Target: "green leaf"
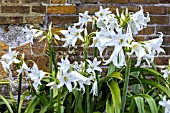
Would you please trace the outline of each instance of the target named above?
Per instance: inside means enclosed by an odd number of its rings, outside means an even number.
[[[108,99],[107,98],[106,105],[106,113],[115,113],[113,108],[114,108],[112,100],[111,101],[110,103]]]
[[[149,105],[149,107],[151,111],[151,113],[158,113],[158,110],[155,102],[153,98],[150,96],[146,94],[142,94],[138,95],[143,97],[144,98],[145,98]]]
[[[13,113],[13,111],[8,101],[7,102],[7,98],[6,100],[1,94],[0,97],[4,102],[8,108],[8,109],[10,113]]]
[[[136,96],[138,97],[134,97],[134,99],[136,103],[138,110],[139,113],[145,113],[144,106],[144,101],[143,97]]]
[[[100,80],[99,83],[106,82],[111,78],[117,78],[121,80],[124,78],[121,77],[121,73],[119,72],[115,72],[111,73],[111,74],[107,76],[103,79]]]
[[[36,97],[34,97],[29,103],[27,108],[26,109],[25,113],[34,113],[35,106],[39,103],[39,99]]]
[[[113,104],[114,108],[113,108],[115,112],[116,113],[120,113],[121,107],[121,99],[120,90],[117,82],[113,81],[112,81],[107,84],[111,92]]]
[[[83,110],[82,104],[83,98],[83,97],[80,91],[77,90],[73,90],[73,94],[75,97],[75,102],[74,109],[74,113],[84,113]]]
[[[135,107],[136,109],[136,105],[134,99],[132,99],[131,102],[130,107],[130,111],[129,109],[128,113],[136,113],[136,111],[134,110],[136,110]]]
[[[50,103],[48,103],[42,107],[40,113],[45,113],[50,105]]]
[[[46,37],[47,36],[43,36],[37,41],[39,42],[43,41]]]
[[[109,75],[115,71],[115,67],[113,63],[111,62],[108,69],[107,75]]]
[[[30,94],[31,93],[27,91],[23,93],[19,104],[18,113],[21,113],[22,104],[26,96]]]
[[[145,72],[148,73],[158,78],[160,79],[158,80],[162,80],[160,81],[165,82],[165,80],[161,74],[155,70],[147,68],[133,68],[130,70],[135,71]]]

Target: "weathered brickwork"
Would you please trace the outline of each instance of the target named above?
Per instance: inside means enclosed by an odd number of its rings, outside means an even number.
[[[141,41],[158,37],[158,32],[163,32],[164,36],[163,48],[165,49],[166,54],[162,54],[154,60],[157,65],[168,65],[168,60],[170,56],[170,0],[0,0],[0,27],[8,31],[7,26],[10,25],[24,26],[28,24],[32,24],[36,26],[47,28],[47,25],[51,22],[53,22],[53,32],[56,32],[57,30],[66,29],[70,25],[78,21],[78,14],[88,10],[89,14],[93,14],[99,10],[99,6],[101,5],[104,7],[109,7],[112,12],[115,13],[118,7],[120,11],[123,9],[128,8],[130,12],[135,12],[140,9],[140,5],[143,5],[144,11],[150,13],[151,20],[147,28],[142,31],[141,30],[137,36],[135,36],[135,40]],[[13,50],[21,51],[20,53],[24,52],[26,55],[26,59],[31,59],[35,61],[39,66],[39,68],[49,72],[48,68],[49,64],[47,55],[43,54],[47,47],[44,42],[39,43],[36,41],[33,46],[33,50],[34,54],[32,56],[30,53],[30,49],[29,44],[18,47]],[[72,61],[76,59],[80,60],[83,59],[83,48],[79,47],[80,41],[77,42],[78,45],[76,49],[67,47],[63,48],[62,46],[63,42],[59,41],[59,48],[54,44],[54,48],[56,56],[56,60],[60,60],[63,55],[71,54],[70,58]],[[0,41],[0,57],[8,50],[8,46],[4,43]],[[103,53],[107,59],[111,53],[113,48],[109,48]],[[2,71],[2,67],[0,65],[0,78],[5,77],[4,71]],[[92,56],[94,51],[93,48],[90,48],[89,55]],[[74,4],[73,1],[77,1]]]

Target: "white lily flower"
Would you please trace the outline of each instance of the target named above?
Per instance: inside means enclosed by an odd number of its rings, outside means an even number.
[[[168,78],[170,73],[170,71],[167,69],[163,70],[160,71],[163,73],[163,77],[166,78]]]
[[[96,79],[92,86],[91,92],[89,92],[94,94],[92,95],[98,96],[98,88],[97,81]]]
[[[59,81],[59,85],[58,83],[57,88],[59,88],[65,85],[66,85],[66,86],[70,93],[71,91],[72,93],[73,87],[71,83],[77,84],[76,83],[77,79],[78,80],[74,74],[70,72],[69,74],[66,70],[62,70],[58,72],[57,77]]]
[[[97,60],[96,56],[93,60],[93,62],[91,62],[91,61],[87,59],[88,64],[89,62],[88,69],[86,70],[89,74],[90,73],[92,72],[95,77],[95,70],[101,72],[102,72],[102,70],[99,66],[99,65],[101,62],[102,61],[97,61]]]
[[[56,82],[50,82],[45,86],[51,86],[51,89],[57,89],[57,86]]]
[[[32,29],[33,26],[30,26],[30,28],[26,27],[21,29],[26,33],[26,38],[33,46],[33,38],[36,37],[37,37],[43,34],[43,31],[40,31],[36,29]]]
[[[61,70],[65,70],[68,71],[70,69],[71,65],[69,60],[68,59],[68,55],[64,60],[62,57],[61,62],[56,63],[61,67],[57,67]]]
[[[163,40],[162,36],[163,38],[163,34],[160,32],[159,32],[161,35],[160,34],[159,38],[154,39],[144,42],[146,46],[146,48],[149,53],[149,54],[153,54],[151,53],[159,55],[160,52],[164,52],[162,53],[166,52],[160,47],[162,44]]]
[[[86,27],[88,22],[92,22],[92,17],[88,15],[88,12],[90,11],[86,11],[83,13],[79,13],[79,22],[73,25],[78,26],[80,25],[80,29],[81,28],[85,25]]]
[[[19,63],[20,62],[17,58],[18,52],[14,51],[11,51],[11,48],[9,48],[8,53],[4,54],[1,58],[0,63],[1,61],[2,66],[7,73],[7,70],[10,71],[10,65],[14,62],[15,63]]]
[[[28,67],[24,61],[23,60],[22,67],[21,68],[17,70],[18,74],[17,76],[18,76],[23,73],[25,72],[26,75],[28,75],[29,68]]]
[[[138,58],[139,59],[141,59],[144,55],[148,54],[144,51],[146,50],[142,47],[143,45],[137,42],[132,42],[131,47],[131,54],[130,52],[131,56],[134,52],[135,54]]]
[[[32,72],[27,75],[31,78],[31,79],[33,82],[33,86],[36,91],[38,91],[38,85],[41,85],[41,81],[43,77],[44,77],[46,73],[41,70],[40,71],[35,63],[34,63],[33,67],[29,70]]]
[[[65,47],[69,45],[75,46],[75,44],[78,38],[82,41],[84,42],[84,40],[82,36],[81,37],[81,32],[85,29],[78,29],[75,27],[68,27],[68,30],[63,30],[59,31],[66,37],[62,39],[62,41],[66,41],[64,45],[63,46]]]
[[[85,86],[83,85],[90,85],[92,79],[90,78],[85,77],[81,74],[76,71],[72,71],[71,74],[75,75],[76,78],[80,88],[78,89],[83,91],[83,95],[85,92]]]
[[[141,10],[132,15],[132,21],[129,22],[130,26],[131,26],[131,30],[134,35],[138,33],[138,31],[140,31],[147,26],[147,22],[151,21],[150,20],[149,13],[147,13],[147,17],[145,17],[143,13],[143,9],[141,5],[140,8],[141,6]]]
[[[100,5],[100,10],[99,11],[95,13],[95,17],[96,16],[100,19],[98,20],[102,19],[100,20],[107,18],[107,15],[111,13],[111,11],[109,11],[109,8],[102,9],[104,8],[101,6]]]
[[[166,100],[166,96],[164,96],[163,99],[163,101],[159,101],[159,104],[164,107],[165,107],[165,112],[163,113],[170,113],[170,100]]]

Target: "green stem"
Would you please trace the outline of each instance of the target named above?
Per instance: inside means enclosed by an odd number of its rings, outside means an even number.
[[[61,113],[60,104],[61,91],[59,89],[58,94],[58,113]]]
[[[87,84],[86,89],[86,101],[87,113],[90,113],[91,111],[90,97],[90,88]],[[85,71],[86,73],[87,65],[88,51],[88,45],[86,44],[84,48],[84,52],[85,66]]]
[[[50,82],[52,82],[52,78],[53,64],[53,51],[51,45],[51,43],[47,44],[49,45],[49,49],[50,59],[49,57],[50,63]],[[52,105],[53,99],[53,89],[50,89],[50,102]]]
[[[22,72],[19,76],[19,82],[18,95],[18,101],[17,112],[19,108],[20,99],[21,91],[22,79]]]
[[[124,113],[126,101],[126,99],[128,88],[129,80],[131,65],[131,60],[132,59],[128,58],[127,63],[125,74],[125,80],[123,90],[122,102],[122,106],[121,113]]]

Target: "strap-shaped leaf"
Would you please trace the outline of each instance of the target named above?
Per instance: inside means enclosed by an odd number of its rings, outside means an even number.
[[[110,102],[107,98],[106,105],[106,112],[109,113],[115,113],[114,109],[112,108],[114,108],[112,100]]]
[[[144,106],[144,101],[143,97],[136,96],[138,97],[134,97],[134,99],[136,103],[138,110],[139,113],[145,113]]]
[[[27,91],[23,93],[19,104],[18,113],[21,113],[22,104],[26,96],[30,94],[31,93]]]
[[[107,75],[109,75],[115,71],[115,67],[113,63],[111,62],[108,69]]]
[[[151,112],[152,113],[158,113],[158,110],[155,102],[153,98],[150,96],[146,94],[142,94],[138,95],[140,96],[144,98],[146,98],[144,99],[148,102]]]
[[[11,112],[9,113],[13,113],[13,111],[8,101],[1,95],[0,96],[0,97],[4,102],[8,108],[8,110]]]
[[[121,96],[119,87],[117,83],[118,82],[112,81],[107,84],[111,92],[113,104],[114,108],[113,108],[115,112],[116,113],[120,113],[121,105]]]
[[[27,108],[26,109],[25,113],[34,113],[35,106],[39,103],[39,99],[36,97],[34,97],[29,103]]]
[[[40,113],[45,113],[50,105],[50,103],[48,103],[42,107]]]

